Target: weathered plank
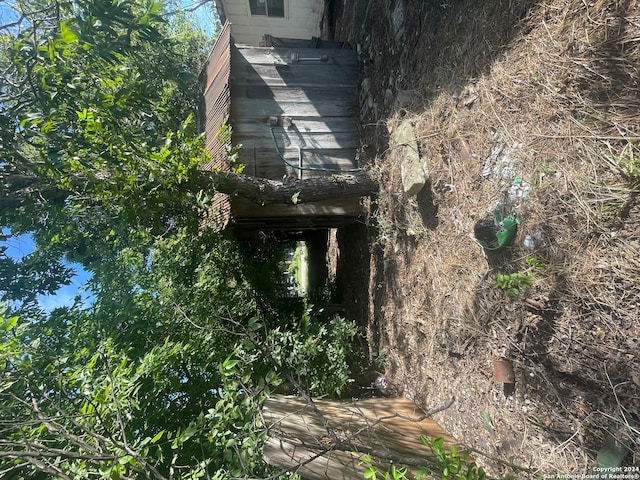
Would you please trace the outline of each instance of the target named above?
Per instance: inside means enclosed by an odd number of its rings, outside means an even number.
[[[302,478],[310,480],[360,480],[364,478],[363,473],[366,468],[360,465],[364,456],[350,452],[332,451],[325,456],[318,456],[317,452],[300,447],[299,443],[285,439],[269,437],[264,446],[264,457],[267,463],[283,468],[289,468],[284,466],[301,465],[295,470]]]
[[[326,49],[299,48],[291,49],[287,48],[259,47],[247,47],[243,46],[237,48],[238,58],[239,62],[244,61],[253,65],[261,64],[268,65],[293,63],[294,55],[302,59],[319,59],[324,55],[327,60],[302,60],[307,64],[319,64],[324,65],[331,64],[358,66],[358,59],[356,53],[352,50]]]
[[[351,132],[327,133],[310,133],[304,132],[288,131],[281,129],[274,129],[273,134],[269,131],[252,134],[241,133],[235,130],[233,138],[235,144],[242,144],[244,148],[266,148],[275,149],[274,136],[276,140],[278,148],[282,150],[286,148],[321,149],[338,149],[342,148],[351,149],[356,149],[359,145],[359,137]]]
[[[363,212],[356,213],[349,211],[343,214],[317,215],[306,214],[293,216],[290,212],[284,216],[262,217],[234,218],[233,226],[234,230],[287,230],[291,231],[312,230],[331,228],[337,228],[354,223]]]
[[[350,480],[361,479],[364,469],[359,463],[366,452],[372,456],[374,464],[383,467],[390,461],[397,463],[403,458],[412,465],[428,462],[430,451],[420,446],[419,439],[421,435],[433,438],[441,437],[449,444],[453,441],[433,420],[423,417],[423,412],[410,400],[402,398],[368,399],[349,403],[325,400],[314,400],[315,408],[306,401],[297,397],[275,395],[266,401],[263,411],[263,416],[269,429],[269,439],[265,445],[263,454],[266,462],[281,468],[295,468],[300,465],[298,472],[306,480]]]
[[[326,201],[310,203],[292,206],[283,204],[279,205],[269,205],[261,206],[240,197],[232,197],[229,203],[234,212],[230,223],[234,229],[261,230],[291,230],[296,231],[310,229],[317,229],[336,228],[353,223],[364,214],[362,205],[359,199],[354,197],[332,202]]]
[[[231,76],[233,85],[254,84],[308,88],[317,88],[323,85],[328,85],[337,88],[352,88],[357,85],[358,73],[357,69],[345,68],[338,65],[287,65],[283,66],[265,65],[236,65],[232,64]]]
[[[327,215],[342,215],[348,213],[350,209],[345,208],[345,203],[333,201],[326,201],[296,205],[295,206],[287,205],[271,204],[263,206],[256,206],[256,204],[241,199],[238,201],[233,200],[234,208],[237,207],[237,217],[240,218],[244,216],[251,217],[276,217],[280,215],[287,215],[291,214],[291,209],[302,214],[311,214],[320,216]],[[358,204],[357,200],[351,199],[352,204]],[[248,215],[242,215],[244,211]]]
[[[348,89],[346,88],[338,89],[325,85],[321,85],[311,88],[303,88],[292,86],[271,86],[264,84],[247,84],[243,85],[232,85],[231,91],[232,101],[238,98],[261,99],[280,101],[308,102],[338,101],[357,104],[357,97],[355,87]]]
[[[353,117],[357,115],[357,108],[352,104],[347,104],[337,101],[327,101],[312,103],[288,102],[279,102],[272,100],[260,100],[237,98],[231,104],[231,114],[234,119],[239,117],[250,118],[270,116],[314,116],[321,117],[325,116],[336,117]]]
[[[290,123],[290,127],[283,127],[288,131],[295,130],[293,131],[308,133],[327,133],[331,132],[340,133],[352,133],[359,138],[359,128],[358,119],[351,117],[329,117],[325,116],[320,118],[316,117],[287,117]],[[234,119],[230,122],[234,132],[241,134],[253,134],[269,132],[272,127],[269,121],[269,117],[263,117],[261,118],[242,118]],[[278,128],[281,128],[285,121],[284,117],[277,117],[278,123]]]
[[[300,149],[281,149],[283,156],[291,165],[314,169],[313,171],[303,170],[289,166],[280,158],[274,148],[256,148],[252,149],[244,148],[240,151],[239,162],[246,165],[245,173],[256,176],[277,180],[282,179],[285,174],[296,178],[308,178],[309,176],[328,175],[334,174],[333,170],[350,170],[357,167],[355,160],[356,149]],[[333,171],[325,172],[316,169],[329,169]]]

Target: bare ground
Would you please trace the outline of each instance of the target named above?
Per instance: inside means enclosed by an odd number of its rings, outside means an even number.
[[[513,474],[518,478],[557,473],[587,473],[609,434],[629,449],[622,465],[640,465],[640,200],[640,4],[633,0],[453,1],[364,0],[349,2],[334,1],[333,35],[359,49],[363,74],[361,163],[380,179],[380,193],[366,205],[368,214],[361,224],[338,230],[334,238],[334,274],[349,316],[359,321],[366,333],[371,356],[384,358],[387,373],[402,392],[429,411],[455,398],[455,403],[435,419],[460,442],[476,450],[479,462],[494,476]],[[407,118],[414,125],[420,154],[428,171],[428,182],[418,195],[407,199],[401,183],[398,149],[388,141],[396,126]],[[514,243],[501,252],[486,252],[474,238],[474,223],[490,214],[497,204],[516,209],[521,223]],[[534,284],[511,297],[495,285],[498,274],[532,273]],[[497,383],[492,366],[495,359],[509,359],[515,370],[515,385]],[[506,201],[516,178],[523,180],[519,194]],[[521,471],[506,467],[512,461]]]

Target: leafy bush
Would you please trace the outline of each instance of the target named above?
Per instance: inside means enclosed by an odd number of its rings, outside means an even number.
[[[521,289],[530,288],[533,284],[535,278],[532,273],[519,271],[511,274],[505,274],[497,273],[497,281],[494,283],[493,288],[498,288],[504,291],[509,296],[514,297],[518,295]]]
[[[353,322],[340,318],[334,318],[327,325],[314,320],[306,313],[301,319],[284,328],[277,328],[268,334],[267,341],[275,362],[294,376],[297,383],[306,387],[312,396],[323,395],[339,396],[351,382],[351,378],[348,359],[352,351],[353,339],[357,331],[357,327]]]
[[[467,451],[460,452],[454,444],[447,450],[443,438],[431,439],[421,435],[420,440],[422,445],[428,447],[431,453],[429,465],[418,467],[415,477],[417,480],[433,478],[440,478],[448,480],[486,480],[487,478],[483,468],[476,465]],[[362,464],[367,468],[363,475],[366,480],[407,480],[408,468],[393,465],[385,472],[380,472],[373,464],[370,456],[365,456]]]
[[[444,446],[444,442],[443,438],[431,439],[421,435],[420,440],[422,444],[430,449],[434,457],[433,464],[434,465],[419,469],[417,476],[417,480],[429,478],[433,474],[439,474],[443,479],[452,480],[485,480],[487,477],[482,467],[477,466],[475,462],[472,460],[469,452],[465,451],[460,452],[455,445],[452,445],[448,451]]]

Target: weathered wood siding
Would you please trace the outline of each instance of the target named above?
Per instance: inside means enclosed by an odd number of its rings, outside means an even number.
[[[228,19],[233,26],[233,34],[236,44],[259,46],[265,34],[281,37],[307,39],[320,36],[320,27],[324,6],[324,0],[285,0],[285,18],[269,17],[262,15],[251,15],[249,0],[222,0],[224,11]]]
[[[359,145],[358,74],[357,56],[354,51],[337,49],[235,47],[233,39],[235,27],[226,21],[201,76],[203,95],[200,122],[212,160],[204,169],[227,170],[230,166],[226,155],[231,144],[242,144],[239,162],[245,165],[245,174],[282,181],[313,176],[328,176],[357,168],[356,154]],[[233,211],[234,228],[295,230],[334,227],[352,222],[362,211],[358,198],[344,198],[301,205],[259,205],[235,196],[229,206],[220,204],[222,212]],[[217,134],[224,124],[230,124],[233,132],[232,138],[221,139]]]
[[[206,170],[216,169],[221,170],[228,170],[230,166],[227,157],[227,152],[231,145],[231,138],[222,139],[217,135],[221,127],[227,123],[229,118],[231,97],[230,90],[231,56],[231,26],[227,21],[223,27],[203,69],[199,80],[202,93],[199,122],[201,131],[205,132],[207,149],[211,154],[212,162],[205,166]]]
[[[354,51],[334,49],[296,49],[245,47],[232,47],[231,74],[231,105],[230,124],[233,130],[233,143],[242,145],[239,161],[246,166],[245,174],[281,181],[285,177],[304,178],[308,176],[329,175],[357,168],[356,153],[359,145],[358,98],[357,92],[358,72],[357,56]],[[276,205],[261,207],[242,199],[233,199],[235,224],[254,227],[265,223],[268,218],[272,225],[293,222],[297,227],[314,228],[339,225],[352,220],[362,212],[358,199],[339,199],[307,205]],[[300,221],[286,220],[286,217],[299,217]]]
[[[355,151],[359,144],[357,83],[358,77],[357,55],[351,50],[290,49],[238,47],[232,51],[231,86],[231,115],[230,122],[234,132],[233,141],[243,145],[240,158],[251,174],[276,180],[288,172],[299,175],[331,173],[316,169],[355,169]],[[302,169],[292,169],[278,156],[278,148],[289,163],[299,166],[302,160]],[[300,61],[292,61],[296,55]]]
[[[205,133],[206,148],[211,155],[211,161],[202,166],[203,170],[226,170],[230,168],[227,152],[231,145],[231,138],[219,138],[218,133],[221,127],[228,122],[230,111],[230,86],[229,82],[231,69],[231,25],[226,21],[210,54],[199,78],[202,95],[199,111],[199,129]],[[231,216],[231,202],[228,196],[223,194],[216,194],[213,198],[215,215],[206,222],[220,229],[226,228]]]

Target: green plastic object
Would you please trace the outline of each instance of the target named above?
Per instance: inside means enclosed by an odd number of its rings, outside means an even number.
[[[620,467],[629,452],[629,449],[613,435],[609,434],[605,440],[600,450],[597,454],[597,466],[606,469]]]
[[[500,210],[496,209],[494,212],[494,217],[496,225],[501,225],[502,228],[496,232],[497,244],[498,245],[488,249],[493,250],[499,250],[511,244],[513,241],[517,232],[518,224],[520,223],[516,212],[512,213],[510,216],[503,218]]]

